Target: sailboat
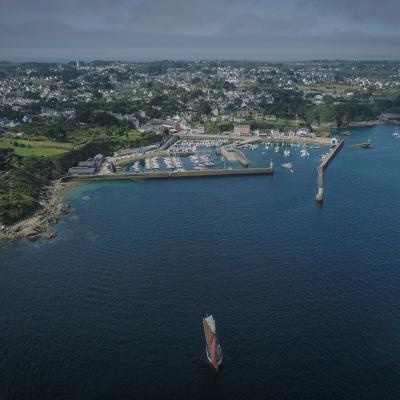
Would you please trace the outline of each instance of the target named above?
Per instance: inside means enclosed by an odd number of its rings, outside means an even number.
[[[208,360],[214,369],[217,371],[222,362],[223,358],[222,349],[219,342],[217,335],[216,330],[215,320],[212,315],[203,318],[203,325],[206,342],[206,355]]]
[[[288,147],[287,142],[285,146],[284,155],[285,157],[289,157],[291,153],[292,152],[288,149],[287,145]]]

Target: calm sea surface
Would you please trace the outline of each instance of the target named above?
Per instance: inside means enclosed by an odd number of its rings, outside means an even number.
[[[281,169],[282,156],[278,156],[276,174],[272,176],[209,178],[134,183],[130,182],[94,183],[73,188],[66,196],[74,210],[55,227],[60,236],[53,242],[28,243],[24,241],[0,247],[0,399],[97,399],[400,399],[400,141],[393,137],[393,126],[353,130],[353,137],[345,137],[346,145],[325,173],[325,202],[322,207],[316,203],[316,169],[322,149],[312,149],[309,159],[299,158],[299,149],[293,148],[289,160],[295,164],[294,174]],[[206,363],[202,319],[206,312],[214,314],[224,354],[224,367],[217,376]],[[261,148],[249,153],[254,165],[265,165],[275,152]],[[351,145],[370,139],[376,144],[373,150],[364,150]]]

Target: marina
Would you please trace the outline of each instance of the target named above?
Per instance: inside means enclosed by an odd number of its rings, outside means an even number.
[[[294,140],[274,140],[270,138],[236,138],[216,136],[206,137],[202,136],[181,138],[175,135],[173,140],[167,141],[168,145],[164,145],[162,149],[156,148],[144,153],[134,154],[134,160],[130,159],[122,162],[112,158],[106,158],[107,167],[100,168],[100,173],[87,175],[71,175],[63,178],[64,181],[79,180],[146,180],[201,177],[267,175],[275,172],[273,167],[274,163],[281,166],[282,171],[295,172],[295,162],[310,162],[315,163],[316,158],[320,160],[319,164],[316,168],[318,177],[317,202],[322,203],[323,199],[323,171],[341,148],[344,140],[333,138],[291,138]],[[110,174],[110,163],[116,163],[116,171]],[[329,146],[330,150],[321,153],[320,149]]]

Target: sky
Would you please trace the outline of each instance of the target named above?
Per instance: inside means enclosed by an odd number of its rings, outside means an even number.
[[[212,59],[283,61],[322,59],[400,59],[400,0],[197,0],[0,0],[0,60],[19,61],[64,61],[77,60],[88,61],[96,59],[109,60],[138,61],[169,59],[189,60]]]

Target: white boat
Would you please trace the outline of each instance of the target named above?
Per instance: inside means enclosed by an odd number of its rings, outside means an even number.
[[[281,164],[281,167],[285,169],[293,169],[293,167],[294,167],[292,163],[283,163],[285,164]]]
[[[310,155],[308,151],[304,148],[304,150],[303,148],[300,152],[300,156],[303,157],[308,157]]]

